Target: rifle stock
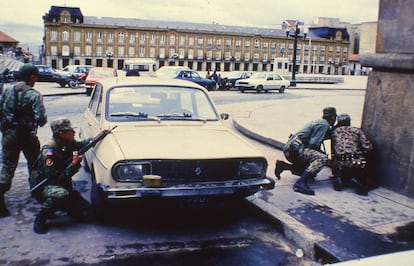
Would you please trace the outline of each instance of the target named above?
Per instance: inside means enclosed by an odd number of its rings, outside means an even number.
[[[115,126],[110,129],[106,131],[102,131],[102,132],[92,139],[78,151],[78,155],[82,155],[88,151],[88,150],[94,146],[101,140],[114,130],[117,126],[116,124]],[[36,192],[36,190],[43,186],[48,180],[48,178],[44,178],[30,189],[30,191],[32,194]],[[68,159],[65,163],[65,167],[66,167],[72,162],[72,158],[68,158]],[[30,175],[36,175],[37,170],[33,170],[32,174]],[[31,177],[32,181],[33,179],[37,179],[40,177]]]

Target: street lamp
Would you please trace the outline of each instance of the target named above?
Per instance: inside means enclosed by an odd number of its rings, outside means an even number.
[[[290,29],[291,29],[290,24],[286,30],[286,37],[294,37],[294,41],[293,50],[294,48],[293,55],[293,63],[292,76],[290,84],[290,86],[295,87],[296,87],[296,66],[297,50],[298,36],[299,38],[300,30],[299,25],[304,25],[304,23],[296,20],[294,29],[294,33],[292,36]],[[303,37],[305,40],[306,36],[306,32]]]

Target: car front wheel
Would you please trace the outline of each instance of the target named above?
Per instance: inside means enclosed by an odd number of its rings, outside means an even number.
[[[105,202],[104,193],[98,184],[97,184],[93,173],[91,174],[92,178],[92,181],[90,199],[92,211],[92,214],[99,220],[105,219]]]
[[[284,93],[285,89],[285,88],[283,85],[281,88],[280,86],[279,93]]]
[[[263,91],[263,87],[264,86],[261,85],[257,86],[256,91],[258,93],[264,92]]]

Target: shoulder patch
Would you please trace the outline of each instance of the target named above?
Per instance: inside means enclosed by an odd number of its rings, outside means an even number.
[[[45,162],[46,166],[51,167],[49,166],[53,166],[54,162],[53,159],[49,158],[46,158]]]

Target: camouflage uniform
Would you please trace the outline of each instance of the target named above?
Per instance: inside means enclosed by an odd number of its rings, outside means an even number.
[[[83,201],[84,201],[80,194],[72,189],[72,182],[71,177],[78,172],[81,164],[70,164],[66,166],[65,162],[71,160],[73,152],[78,150],[89,142],[89,138],[88,140],[78,141],[62,146],[58,146],[54,140],[43,146],[37,161],[37,165],[40,177],[41,176],[49,179],[48,180],[43,189],[40,189],[40,195],[38,195],[38,199],[42,202],[42,209],[49,212],[52,212],[58,209],[68,211],[71,215],[78,216],[85,212],[77,207],[85,207]],[[81,206],[77,206],[80,202]]]
[[[42,96],[25,81],[21,81],[7,87],[0,97],[0,113],[2,137],[2,168],[0,174],[0,216],[7,216],[9,212],[6,207],[4,201],[4,193],[10,189],[21,152],[22,150],[27,162],[28,169],[30,174],[32,165],[39,153],[40,148],[40,144],[36,135],[38,126],[42,126],[46,124],[47,118]],[[34,65],[21,67],[21,71],[36,71],[37,69]]]
[[[51,128],[53,133],[54,139],[42,147],[41,151],[35,163],[34,168],[38,172],[39,176],[46,178],[47,182],[33,195],[42,203],[42,209],[36,217],[34,224],[34,231],[37,233],[47,233],[46,220],[57,210],[65,211],[70,215],[76,218],[87,218],[89,215],[89,202],[84,199],[78,191],[73,190],[72,185],[72,176],[76,174],[81,167],[80,163],[74,164],[72,158],[74,153],[91,141],[91,139],[87,139],[80,141],[73,140],[72,142],[57,140],[59,131],[70,131],[74,132],[69,119],[59,119],[51,123]]]
[[[333,185],[335,190],[342,190],[342,183],[352,183],[356,185],[358,194],[366,195],[368,182],[365,180],[366,172],[366,159],[369,153],[374,149],[372,144],[361,129],[356,127],[350,126],[350,119],[346,125],[340,125],[335,128],[332,134],[332,148],[333,152],[332,169],[334,176],[334,180]],[[343,114],[338,117],[338,122],[343,119]]]
[[[325,139],[330,139],[331,135],[331,126],[335,123],[336,117],[336,109],[333,107],[325,107],[323,110],[323,118],[316,120],[309,123],[298,132],[290,137],[283,149],[286,159],[293,164],[278,160],[276,161],[275,174],[280,180],[280,174],[285,170],[290,170],[293,174],[302,176],[295,182],[293,188],[294,191],[309,195],[313,195],[316,193],[308,186],[307,181],[314,178],[324,166],[326,166],[329,162],[328,156],[319,149]]]

